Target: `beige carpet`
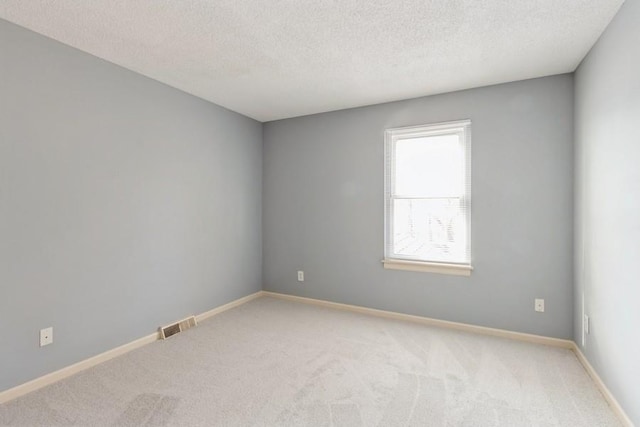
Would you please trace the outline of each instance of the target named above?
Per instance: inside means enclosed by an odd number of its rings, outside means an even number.
[[[157,342],[21,398],[0,406],[0,425],[38,426],[65,425],[97,426],[101,425],[244,426],[532,426],[615,426],[620,425],[593,383],[571,351],[384,319],[264,297],[212,318],[193,329],[164,341]]]

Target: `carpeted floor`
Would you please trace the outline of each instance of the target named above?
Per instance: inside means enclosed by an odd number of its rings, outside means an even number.
[[[196,328],[147,346],[23,397],[0,406],[0,425],[38,426],[65,425],[95,426],[104,425],[138,426],[147,425],[198,426],[446,426],[619,426],[619,422],[572,352],[567,350],[396,321],[264,297],[206,320]]]

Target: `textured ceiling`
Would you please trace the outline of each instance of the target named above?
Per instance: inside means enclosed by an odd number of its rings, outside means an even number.
[[[201,0],[1,0],[0,17],[127,68],[261,121],[271,120],[371,104],[573,71],[621,6],[622,0]]]

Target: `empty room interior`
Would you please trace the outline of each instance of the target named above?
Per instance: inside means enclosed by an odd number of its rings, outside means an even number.
[[[2,0],[0,8],[0,426],[99,425],[246,426],[640,426],[640,0],[482,0],[332,1]]]

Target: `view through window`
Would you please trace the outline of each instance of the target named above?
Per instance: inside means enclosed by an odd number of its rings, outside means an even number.
[[[386,235],[386,259],[470,265],[469,197],[470,193],[469,171],[470,133],[470,120],[448,123],[396,129],[386,131],[386,201],[385,205]]]

